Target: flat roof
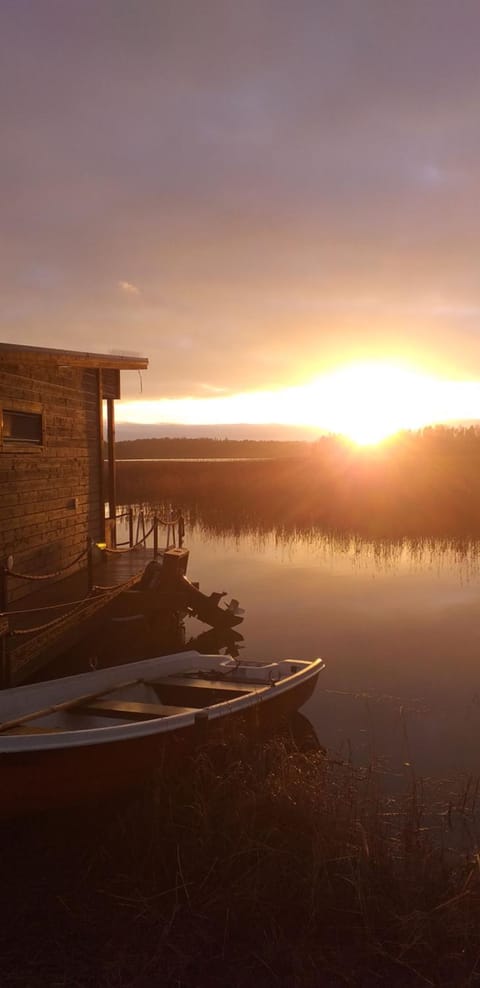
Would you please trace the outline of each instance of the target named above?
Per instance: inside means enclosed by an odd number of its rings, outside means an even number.
[[[47,360],[59,365],[67,366],[74,365],[88,367],[124,370],[139,370],[148,368],[148,357],[127,354],[105,354],[20,345],[13,343],[0,343],[0,361],[2,356],[11,357],[18,357],[26,361]]]

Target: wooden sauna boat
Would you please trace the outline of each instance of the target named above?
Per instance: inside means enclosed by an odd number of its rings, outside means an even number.
[[[68,806],[110,795],[145,781],[161,764],[161,759],[172,745],[176,750],[191,749],[243,718],[246,723],[261,723],[298,709],[311,695],[324,664],[320,658],[310,661],[292,659],[270,662],[239,659],[190,651],[0,691],[0,816],[7,816]]]

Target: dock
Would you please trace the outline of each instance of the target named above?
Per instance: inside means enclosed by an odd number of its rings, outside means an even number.
[[[158,530],[154,529],[153,545],[147,545],[147,537],[141,538],[137,544],[117,546],[95,543],[90,539],[81,566],[70,574],[21,574],[6,567],[3,572],[3,595],[4,605],[0,616],[1,686],[16,685],[26,680],[40,668],[77,643],[95,627],[95,621],[101,620],[106,611],[120,596],[139,582],[149,562],[166,554],[173,573],[181,556],[185,570],[188,558],[188,550],[177,548],[175,543],[183,541],[178,532],[168,533],[166,547],[160,550],[158,543]],[[16,586],[28,580],[33,590],[17,598]]]

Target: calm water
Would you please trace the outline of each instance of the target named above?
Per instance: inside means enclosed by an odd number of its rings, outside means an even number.
[[[225,590],[239,600],[247,614],[238,629],[244,637],[243,650],[258,658],[321,656],[327,663],[314,696],[302,710],[314,725],[320,741],[341,755],[362,763],[371,758],[384,762],[388,770],[405,771],[404,762],[410,762],[421,775],[480,771],[480,552],[478,543],[457,547],[432,540],[424,544],[392,546],[328,537],[319,532],[280,539],[274,535],[214,535],[197,526],[187,527],[185,545],[190,549],[189,578],[199,580],[202,591]],[[199,623],[188,618],[188,633],[203,630]]]
[[[259,462],[264,463],[268,460],[272,460],[276,457],[270,456],[137,456],[132,461],[132,457],[126,457],[123,459],[120,455],[117,459],[117,463],[217,463],[255,463]]]

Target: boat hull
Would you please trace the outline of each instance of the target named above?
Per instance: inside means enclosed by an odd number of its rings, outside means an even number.
[[[226,740],[244,727],[250,733],[272,726],[283,717],[299,709],[313,693],[318,677],[318,672],[288,690],[276,692],[274,687],[261,701],[250,707],[217,719],[200,719],[193,724],[173,731],[70,748],[56,748],[0,754],[0,817],[5,818],[40,811],[71,807],[92,801],[103,800],[145,784],[160,770],[165,758],[182,757],[213,741]]]

